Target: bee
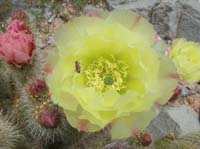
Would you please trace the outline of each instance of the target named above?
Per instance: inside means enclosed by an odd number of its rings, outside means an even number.
[[[75,71],[78,73],[82,72],[81,71],[81,69],[80,62],[76,61],[75,62]]]

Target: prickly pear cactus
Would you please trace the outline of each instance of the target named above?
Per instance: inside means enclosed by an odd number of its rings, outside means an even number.
[[[45,74],[44,69],[46,52],[36,48],[32,33],[23,21],[17,20],[11,23],[10,28],[8,26],[6,32],[1,35],[0,44],[0,48],[5,49],[9,49],[8,53],[1,55],[0,66],[0,110],[2,110],[4,115],[0,115],[0,148],[5,149],[25,149],[29,148],[36,149],[48,149],[52,147],[61,149],[69,146],[78,139],[78,132],[69,125],[62,109],[53,103],[47,86],[45,80]],[[12,113],[12,123],[8,117],[8,113]],[[12,42],[16,43],[18,45],[13,47]],[[20,55],[23,57],[18,57],[15,55]],[[12,43],[6,42],[6,39]],[[24,52],[28,52],[22,54],[19,52]]]
[[[30,82],[25,86],[23,91],[22,92],[21,98],[20,102],[24,107],[21,117],[24,121],[26,123],[25,130],[38,144],[42,144],[46,146],[46,145],[51,144],[55,142],[65,142],[65,144],[71,144],[75,138],[77,134],[77,131],[70,126],[67,121],[63,113],[61,108],[54,104],[51,100],[50,94],[49,94],[47,85],[46,84],[44,80],[37,79]]]

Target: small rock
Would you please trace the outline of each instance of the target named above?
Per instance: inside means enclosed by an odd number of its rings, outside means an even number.
[[[177,32],[177,37],[185,37],[186,39],[195,41],[199,42],[200,40],[200,29],[199,31],[200,27],[200,18],[199,20],[195,18],[191,15],[186,13],[182,13],[179,21],[179,26]],[[200,12],[199,15],[200,17]]]
[[[83,13],[86,14],[88,14],[90,12],[100,12],[105,11],[101,8],[96,8],[95,6],[91,5],[86,5],[83,9]]]
[[[181,92],[182,96],[187,96],[197,93],[196,91],[192,90],[187,88],[187,86],[183,86],[181,87],[182,89],[182,94]]]
[[[176,33],[178,21],[177,18],[178,18],[177,9],[176,3],[173,1],[166,1],[164,2],[159,4],[152,8],[150,15],[150,21],[154,26],[158,33],[162,38],[169,37],[174,37]]]
[[[147,130],[151,133],[153,142],[160,140],[160,139],[169,134],[174,133],[174,134],[176,137],[180,137],[184,135],[186,135],[190,133],[200,131],[200,124],[198,120],[198,116],[191,108],[184,105],[183,106],[177,107],[165,107],[155,119],[153,119],[149,126]]]
[[[48,19],[48,23],[52,23],[55,18],[56,18],[56,14],[55,14],[51,15],[52,16]]]
[[[148,18],[150,12],[153,7],[159,3],[160,3],[160,0],[150,0],[152,1],[146,0],[108,0],[106,1],[109,8],[110,9],[127,9],[132,10],[142,15],[143,16]]]

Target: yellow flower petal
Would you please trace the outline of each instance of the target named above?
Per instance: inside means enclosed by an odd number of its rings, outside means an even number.
[[[127,10],[118,10],[111,12],[109,16],[105,19],[110,23],[116,23],[116,22],[121,24],[126,27],[130,30],[131,30],[134,37],[133,38],[134,41],[140,44],[145,44],[152,45],[154,41],[154,38],[155,32],[153,28],[153,25],[151,24],[146,20],[142,17],[135,13]]]
[[[121,139],[129,137],[132,135],[133,135],[133,131],[137,130],[141,131],[145,129],[148,125],[152,119],[155,115],[155,111],[154,108],[152,108],[148,111],[146,111],[139,113],[130,113],[129,115],[125,116],[123,116],[115,120],[111,123],[111,133],[112,139]]]

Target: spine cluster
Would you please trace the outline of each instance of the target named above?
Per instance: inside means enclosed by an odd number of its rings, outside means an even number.
[[[12,115],[7,116],[9,115],[7,115],[5,116],[2,112],[0,115],[0,137],[1,135],[0,140],[0,148],[5,149],[12,149],[16,147],[18,143],[19,144],[22,140],[23,142],[24,137],[17,125],[15,125],[12,117],[13,116],[15,115],[10,116]]]

